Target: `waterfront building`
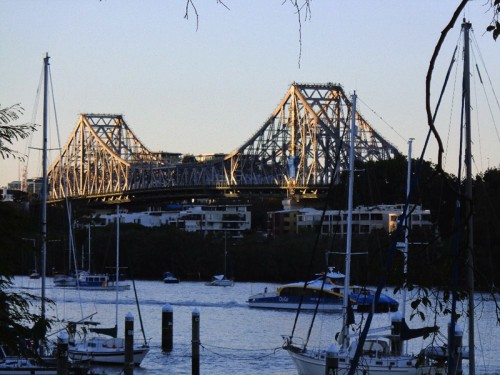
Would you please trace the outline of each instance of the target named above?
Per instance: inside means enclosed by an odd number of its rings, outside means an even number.
[[[382,229],[389,233],[393,232],[397,227],[398,218],[402,213],[404,208],[404,204],[395,204],[393,205],[359,206],[354,209],[352,218],[353,224],[352,229],[354,234],[368,234],[375,230]],[[268,233],[272,235],[278,235],[286,233],[300,233],[318,228],[321,223],[322,211],[311,208],[297,208],[271,212],[268,213]],[[347,234],[347,211],[341,210],[326,210],[321,229],[321,234],[330,236],[335,233],[343,236]],[[431,230],[433,225],[431,219],[431,215],[430,210],[423,209],[422,206],[414,205],[410,207],[411,214],[409,224],[411,229],[420,228],[426,230]]]
[[[147,227],[157,227],[169,225],[186,232],[220,233],[226,233],[233,238],[242,237],[243,233],[251,229],[251,213],[248,209],[248,205],[202,205],[184,206],[180,205],[176,207],[168,207],[170,210],[158,210],[150,208],[148,211],[136,212],[124,212],[120,214],[121,218],[119,222],[124,224],[129,223],[138,224]],[[105,226],[116,222],[116,213],[111,212],[107,213],[95,213],[92,218],[95,226]]]

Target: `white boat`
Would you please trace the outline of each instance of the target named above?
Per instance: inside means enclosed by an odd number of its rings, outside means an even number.
[[[225,277],[225,275],[214,275],[211,281],[205,283],[205,285],[210,286],[225,286],[223,287],[230,286],[234,286],[234,281]]]
[[[71,275],[61,274],[54,274],[53,279],[53,283],[54,287],[76,287],[76,277]]]
[[[71,360],[78,361],[87,361],[99,363],[123,365],[125,362],[125,351],[124,338],[117,338],[118,326],[118,310],[120,283],[112,283],[113,287],[109,286],[110,290],[114,289],[116,293],[115,306],[115,326],[111,328],[90,328],[88,333],[85,329],[83,340],[76,342],[73,328],[67,330],[71,333],[68,351],[68,355]],[[142,343],[134,342],[133,349],[133,361],[136,366],[140,365],[145,356],[149,351],[149,346],[144,336],[144,340]],[[119,229],[120,217],[119,204],[117,207],[116,266],[116,272],[114,276],[114,280],[119,280]],[[108,278],[105,282],[109,282]],[[86,324],[84,322],[79,324]]]
[[[362,374],[366,373],[383,375],[388,374],[412,375],[423,374],[443,374],[445,369],[444,361],[438,361],[422,352],[420,357],[403,353],[403,341],[413,337],[417,337],[436,330],[436,326],[417,331],[409,330],[400,312],[393,313],[391,326],[369,333],[361,347],[359,332],[355,335],[349,334],[350,327],[354,322],[354,314],[349,298],[351,248],[354,169],[354,142],[356,135],[356,93],[352,98],[352,114],[349,163],[349,181],[347,243],[345,252],[346,272],[344,280],[343,304],[342,308],[343,320],[342,329],[339,335],[340,349],[334,342],[326,349],[310,349],[306,343],[297,343],[293,336],[283,336],[284,343],[283,347],[290,355],[300,375],[311,375],[338,374],[345,375],[349,373]],[[351,369],[351,364],[357,360],[361,365]]]
[[[335,271],[333,267],[329,267],[329,271],[325,274],[320,274],[316,279],[306,282],[296,282],[279,286],[276,290],[268,292],[267,289],[262,293],[258,293],[250,296],[247,302],[249,307],[260,308],[295,310],[299,308],[304,311],[341,312],[343,305],[343,280],[345,275]],[[349,291],[350,302],[354,311],[367,312],[374,308],[374,312],[382,312],[397,311],[399,304],[396,300],[387,295],[383,294],[379,298],[378,303],[374,307],[375,291],[369,288],[358,286],[350,286]]]
[[[3,346],[0,345],[0,375],[10,375],[14,374],[19,375],[57,375],[57,370],[53,363],[44,363],[43,361],[33,358],[27,358],[20,356],[11,356],[6,353]]]
[[[221,286],[226,287],[230,286],[230,287],[234,286],[234,281],[226,277],[227,271],[227,232],[224,232],[224,271],[226,274],[215,275],[213,276],[211,281],[205,283],[206,286]]]
[[[112,364],[118,364],[123,365],[125,362],[125,343],[123,338],[119,338],[102,336],[95,336],[84,340],[77,344],[71,345],[69,351],[69,357],[75,361],[90,361],[95,363]],[[134,344],[133,353],[133,361],[134,365],[139,366],[145,357],[149,350],[149,346],[144,344]]]
[[[175,277],[175,275],[171,272],[167,272],[169,271],[165,272],[164,273],[163,278],[163,282],[169,284],[179,283],[179,279]]]

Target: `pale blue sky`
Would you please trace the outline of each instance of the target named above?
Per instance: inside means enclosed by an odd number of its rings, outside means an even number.
[[[338,82],[349,95],[355,90],[362,102],[359,109],[375,129],[406,154],[406,138],[414,137],[414,156],[420,153],[427,130],[425,112],[425,77],[429,60],[441,31],[448,22],[459,0],[405,0],[313,1],[311,20],[302,21],[302,55],[300,67],[297,16],[292,6],[282,0],[225,1],[230,11],[212,0],[195,0],[199,15],[199,29],[193,11],[189,20],[184,20],[185,0],[52,0],[0,0],[0,105],[5,106],[20,102],[26,110],[25,122],[31,120],[44,54],[49,53],[61,136],[63,145],[75,126],[79,113],[120,113],[148,149],[197,154],[233,151],[254,134],[276,107],[293,81],[315,83]],[[483,32],[492,17],[483,0],[469,2],[464,15],[473,23],[474,33],[494,87],[500,91],[500,41],[495,43],[490,35]],[[474,153],[479,170],[500,164],[500,142],[491,118],[497,119],[496,128],[500,127],[500,114],[495,99],[490,95],[493,114],[477,115],[479,108],[489,110],[484,99],[473,102],[474,115],[481,119],[480,137],[476,131],[475,144],[482,149]],[[435,99],[459,35],[460,21],[450,34],[436,67],[433,98]],[[0,161],[0,186],[18,178],[18,162]],[[446,106],[437,125],[447,143],[450,112]],[[39,174],[37,152],[31,150],[29,178]],[[456,174],[456,162],[450,152],[446,169]],[[454,148],[457,127],[453,123],[448,147]],[[428,160],[436,161],[434,146],[427,155]],[[37,131],[33,145],[40,144],[41,133]],[[27,143],[21,140],[17,148],[23,152]],[[51,147],[58,147],[54,135]]]

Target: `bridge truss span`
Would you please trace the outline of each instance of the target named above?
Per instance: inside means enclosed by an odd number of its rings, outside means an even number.
[[[121,115],[95,114],[81,114],[74,130],[56,162],[51,167],[48,174],[49,178],[50,198],[54,200],[61,199],[66,196],[73,198],[114,195],[130,189],[132,170],[139,165],[146,165],[150,168],[153,163],[158,163],[159,159],[145,147],[141,143],[129,128]]]
[[[267,191],[285,195],[303,195],[325,191],[337,172],[348,168],[351,103],[339,84],[304,84],[292,83],[278,106],[264,123],[242,146],[225,156],[202,162],[172,163],[149,151],[134,135],[120,115],[82,115],[59,159],[50,169],[49,178],[52,199],[59,199],[65,195],[72,197],[113,197],[154,192],[190,194],[195,191],[209,196],[223,192],[227,194],[237,194]],[[392,159],[399,151],[376,132],[360,114],[356,113],[358,130],[355,141],[355,159],[363,161]],[[335,160],[338,153],[339,159],[336,165]]]

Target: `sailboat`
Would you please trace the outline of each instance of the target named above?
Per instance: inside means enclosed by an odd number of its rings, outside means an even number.
[[[352,112],[349,163],[348,225],[345,258],[345,270],[342,317],[342,329],[339,335],[340,349],[334,342],[326,349],[310,349],[304,344],[299,344],[293,341],[293,336],[283,336],[285,341],[283,347],[290,355],[300,375],[349,374],[363,374],[367,372],[371,374],[396,374],[408,375],[444,373],[445,367],[443,361],[439,361],[422,351],[419,356],[410,355],[403,352],[403,342],[408,339],[418,337],[436,330],[437,326],[416,330],[412,330],[407,327],[400,312],[393,313],[391,326],[378,328],[361,342],[357,334],[349,334],[350,325],[354,323],[354,314],[349,300],[350,270],[352,231],[353,190],[354,176],[354,142],[356,135],[356,93],[352,97]],[[357,368],[351,369],[351,364],[355,356],[359,356],[359,362],[363,364]]]
[[[98,363],[115,364],[125,364],[125,339],[118,337],[118,310],[120,285],[119,280],[119,247],[120,209],[118,203],[117,208],[117,227],[116,249],[116,269],[115,278],[112,282],[116,292],[115,305],[115,326],[111,328],[89,328],[93,335],[89,336],[85,335],[81,341],[77,342],[74,336],[70,339],[70,345],[68,351],[68,355],[72,360],[81,361],[89,361]],[[136,366],[140,365],[145,356],[149,351],[149,346],[144,336],[144,343],[134,343],[133,350],[133,362]],[[70,332],[74,332],[74,327],[71,327]],[[90,324],[87,322],[82,322],[79,324]],[[99,323],[92,322],[93,326]]]
[[[119,272],[118,257],[116,266],[117,271],[114,277],[110,274],[98,273],[90,273],[90,258],[91,252],[90,247],[91,243],[90,228],[90,223],[88,226],[88,259],[89,257],[88,271],[83,271],[79,272],[76,282],[76,287],[83,290],[102,290],[113,291],[117,290],[119,291],[130,290],[130,285],[127,281],[123,280]],[[119,222],[117,221],[117,252],[119,251],[118,246],[119,226]],[[119,213],[117,213],[117,220],[119,217]],[[82,264],[83,262],[83,253],[82,255]]]
[[[227,278],[227,234],[225,231],[224,236],[224,272],[226,273],[219,275],[215,275],[213,276],[211,281],[205,283],[205,285],[210,286],[234,286],[234,281],[230,279]]]
[[[36,254],[34,257],[34,267],[29,276],[30,279],[40,279],[40,273],[38,271],[37,262],[38,264],[37,259]]]
[[[68,226],[69,234],[69,239],[68,243],[69,247],[68,252],[68,273],[55,273],[53,276],[53,283],[54,287],[77,287],[77,279],[79,275],[84,270],[78,270],[76,267],[76,256],[75,259],[75,268],[73,271],[71,266],[73,258],[75,255],[73,233],[73,229],[71,223],[71,202],[67,199],[66,205],[69,224]]]
[[[44,98],[43,121],[43,131],[42,180],[43,184],[42,189],[41,216],[41,303],[40,322],[46,322],[46,256],[47,234],[47,165],[48,153],[47,141],[48,123],[47,119],[48,115],[48,89],[49,57],[47,53],[44,59]],[[54,363],[56,357],[49,357],[44,353],[45,343],[39,345],[39,358],[29,358],[19,355],[9,355],[4,347],[0,346],[0,374],[19,374],[48,375],[57,374],[57,369]]]

